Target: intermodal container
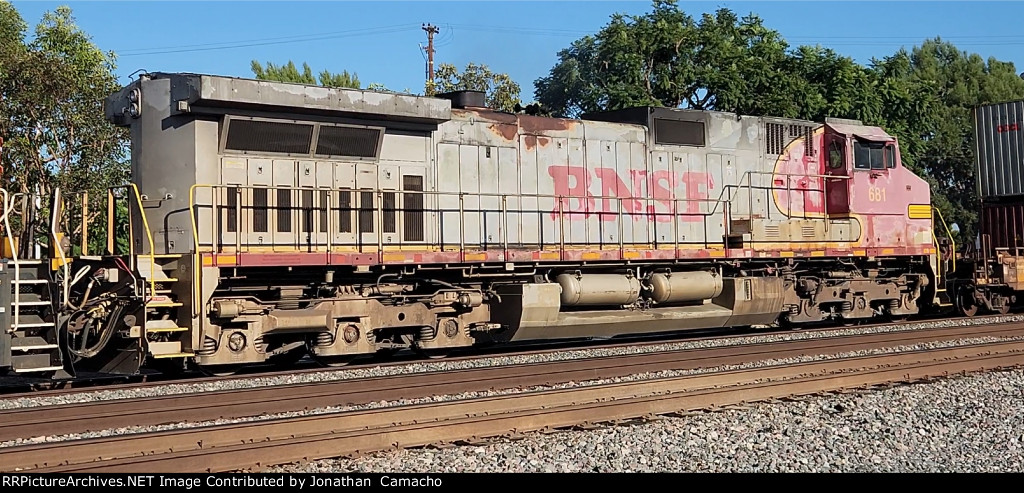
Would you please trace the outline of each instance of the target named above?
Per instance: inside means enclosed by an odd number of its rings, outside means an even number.
[[[1024,198],[1018,200],[1008,201],[983,203],[979,223],[980,233],[989,236],[992,248],[1024,249]]]
[[[1000,197],[1020,196],[1024,194],[1024,100],[978,106],[973,111],[976,172],[978,192],[982,200]]]

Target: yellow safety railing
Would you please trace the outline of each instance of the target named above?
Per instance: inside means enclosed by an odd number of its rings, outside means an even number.
[[[128,197],[129,201],[134,200],[138,208],[139,215],[149,248],[149,253],[145,256],[149,257],[149,271],[148,282],[150,295],[156,292],[156,282],[155,278],[156,266],[155,242],[143,206],[142,199],[137,186],[133,183],[125,185],[108,188],[108,200],[112,205],[114,197],[113,192],[117,190],[124,189],[129,191]],[[129,227],[129,259],[134,270],[138,270],[137,257],[135,250],[134,228]],[[112,254],[116,254],[113,250],[115,228],[108,227],[108,246]],[[112,206],[107,207],[111,210],[108,224],[113,221],[114,211]],[[131,207],[129,207],[129,222],[131,213]]]
[[[941,249],[939,245],[938,239],[935,233],[935,224],[934,217],[937,215],[950,242],[950,248],[952,253],[951,258],[951,267],[947,273],[950,271],[956,272],[956,243],[951,232],[944,219],[941,212],[938,208],[933,206],[932,235],[933,241],[936,251],[940,253],[940,260],[941,258]],[[942,272],[942,262],[939,262],[937,268],[937,277],[940,279],[945,279],[945,273]]]
[[[52,251],[56,253],[60,263],[60,267],[63,272],[62,285],[62,299],[61,301],[64,306],[70,306],[69,295],[69,288],[70,284],[69,273],[70,275],[69,263],[66,258],[60,239],[59,230],[60,223],[63,211],[63,206],[60,189],[56,188],[54,192],[53,210],[51,211],[50,238],[52,245]]]

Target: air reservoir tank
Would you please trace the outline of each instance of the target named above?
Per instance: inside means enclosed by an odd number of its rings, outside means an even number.
[[[626,305],[634,303],[639,297],[641,289],[639,280],[634,277],[621,274],[588,274],[567,273],[557,276],[556,280],[561,287],[561,305],[566,306],[589,305]]]
[[[652,300],[660,304],[705,300],[715,297],[722,293],[723,285],[722,277],[710,272],[699,271],[691,272],[656,273],[650,277],[651,293]]]

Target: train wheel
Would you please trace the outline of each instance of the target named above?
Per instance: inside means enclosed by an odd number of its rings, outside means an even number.
[[[957,299],[957,306],[961,314],[967,317],[973,317],[977,314],[978,306],[972,294],[968,292],[961,292]]]
[[[1010,301],[1005,298],[1003,298],[1003,304],[995,311],[1000,315],[1004,315],[1008,314],[1010,310],[1010,306],[1009,302]]]

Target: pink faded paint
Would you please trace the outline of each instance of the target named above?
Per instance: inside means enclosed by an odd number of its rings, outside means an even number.
[[[708,173],[692,172],[677,173],[663,170],[650,173],[645,170],[628,170],[629,175],[626,180],[613,168],[593,168],[593,175],[585,166],[552,165],[547,170],[553,181],[555,195],[562,196],[561,211],[569,221],[579,221],[596,214],[604,221],[617,221],[617,202],[621,202],[623,214],[630,215],[637,221],[673,222],[673,213],[677,213],[683,222],[699,222],[703,220],[700,210],[700,202],[708,199],[708,190],[714,188],[712,177]],[[596,179],[598,191],[596,195],[589,192]],[[558,218],[559,208],[552,211],[552,218]],[[645,185],[648,193],[644,193]]]
[[[808,153],[804,139],[796,139],[787,147],[776,162],[771,184],[777,208],[793,218],[810,214],[824,214],[825,184],[823,178],[815,176],[824,174],[822,161],[819,157],[822,153],[823,132],[813,133],[811,146],[815,149],[815,153]]]

